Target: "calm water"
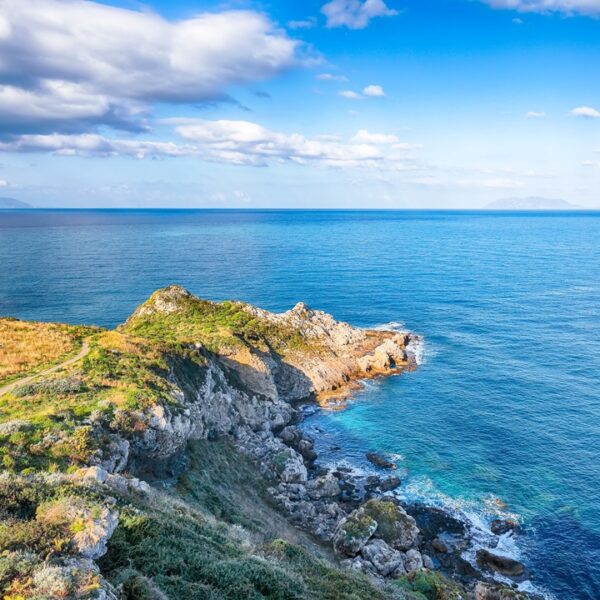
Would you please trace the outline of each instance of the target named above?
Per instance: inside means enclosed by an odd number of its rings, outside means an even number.
[[[348,458],[360,464],[368,448],[397,453],[406,476],[405,495],[425,495],[462,509],[483,522],[498,512],[498,498],[523,521],[529,533],[515,550],[510,541],[503,542],[533,567],[536,583],[561,600],[597,600],[600,596],[600,213],[542,214],[495,214],[456,212],[348,212],[56,211],[0,212],[0,313],[25,318],[115,326],[156,288],[176,282],[209,299],[239,298],[273,310],[286,310],[300,299],[359,326],[398,322],[425,337],[424,362],[415,373],[371,384],[343,412],[321,413],[308,420],[307,427],[324,426],[328,432],[323,448],[340,441]]]

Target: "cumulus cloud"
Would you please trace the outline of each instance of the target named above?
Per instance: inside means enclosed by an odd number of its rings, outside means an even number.
[[[333,136],[309,137],[296,133],[286,133],[274,131],[250,121],[174,119],[164,122],[171,125],[183,143],[141,140],[119,139],[114,140],[98,134],[49,134],[43,135],[25,134],[8,141],[0,142],[0,151],[52,153],[61,156],[127,156],[139,159],[157,157],[172,157],[191,156],[232,165],[265,166],[284,163],[313,164],[332,167],[381,168],[399,168],[407,158],[406,151],[410,149],[409,145],[401,143],[395,135],[377,134],[362,130],[347,140]]]
[[[360,94],[354,91],[350,90],[343,90],[339,92],[338,91],[338,95],[344,98],[351,100],[359,100],[363,98]]]
[[[244,165],[265,166],[270,163],[293,162],[300,164],[316,162],[331,166],[367,166],[382,160],[384,156],[380,148],[374,144],[358,143],[349,143],[328,138],[323,139],[306,137],[300,134],[289,134],[273,131],[253,122],[221,120],[216,121],[198,120],[191,122],[186,122],[176,127],[176,132],[183,138],[202,147],[209,158],[233,164]]]
[[[530,12],[539,13],[558,12],[566,14],[576,14],[592,16],[596,16],[600,15],[600,0],[481,0],[495,9],[509,9],[516,10],[520,12]]]
[[[541,111],[530,111],[526,113],[525,117],[529,119],[535,119],[544,118],[548,115],[545,112]]]
[[[155,14],[113,7],[82,0],[1,0],[0,5],[0,129],[21,131],[29,122],[33,131],[70,125],[83,131],[92,123],[128,128],[143,128],[143,115],[148,106],[158,102],[195,103],[224,99],[232,86],[263,80],[299,63],[300,43],[277,28],[265,15],[250,11],[230,11],[218,13],[204,13],[188,19],[170,22]]]
[[[571,110],[570,112],[572,116],[587,118],[600,118],[600,111],[592,107],[582,106],[583,107],[578,107]]]
[[[380,85],[367,85],[363,90],[363,95],[371,97],[384,97],[385,93],[383,89]]]
[[[368,26],[371,19],[377,17],[393,16],[398,14],[398,11],[389,8],[383,0],[331,0],[322,7],[321,12],[326,16],[328,28],[345,27],[352,29],[363,29]]]

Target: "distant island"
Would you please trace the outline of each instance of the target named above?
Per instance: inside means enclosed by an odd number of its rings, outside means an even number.
[[[488,210],[578,210],[583,208],[562,199],[556,199],[541,197],[512,197],[497,200],[487,204],[484,208]]]
[[[0,197],[0,209],[27,209],[34,208],[29,204],[24,202],[13,198],[5,197]]]

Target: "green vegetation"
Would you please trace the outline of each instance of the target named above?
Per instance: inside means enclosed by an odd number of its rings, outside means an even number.
[[[142,337],[170,344],[190,344],[199,343],[212,352],[243,348],[249,345],[263,351],[273,350],[282,354],[294,350],[307,348],[307,342],[301,331],[285,327],[254,315],[244,303],[227,301],[219,303],[204,300],[196,297],[175,286],[171,286],[154,293],[147,302],[138,309],[121,329],[126,332]],[[168,308],[164,309],[166,303]]]
[[[408,600],[414,597],[398,586],[378,590],[363,574],[336,569],[329,554],[292,526],[270,506],[266,493],[267,483],[258,474],[255,464],[238,454],[228,441],[195,441],[190,447],[190,467],[177,486],[177,497],[186,500],[185,504],[163,501],[131,506],[121,510],[120,524],[109,543],[108,552],[100,561],[101,570],[109,580],[129,591],[128,598],[217,599],[240,600],[250,599],[297,600],[329,599],[334,600],[385,599]]]
[[[92,598],[99,587],[99,577],[73,562],[68,569],[64,561],[76,560],[77,553],[75,541],[77,535],[85,531],[90,523],[89,516],[103,509],[103,498],[90,490],[76,485],[66,480],[49,481],[48,478],[35,476],[22,477],[3,474],[0,478],[0,596],[5,600],[22,600],[26,598]]]
[[[465,592],[459,585],[445,577],[440,573],[436,571],[419,571],[406,576],[394,583],[397,586],[414,593],[415,600],[462,600],[465,596]]]

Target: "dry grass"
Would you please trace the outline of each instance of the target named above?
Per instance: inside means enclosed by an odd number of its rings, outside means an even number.
[[[0,321],[0,384],[11,380],[18,376],[22,376],[52,365],[58,362],[79,349],[82,338],[92,332],[91,328],[82,327],[51,323],[32,322],[3,318]]]

